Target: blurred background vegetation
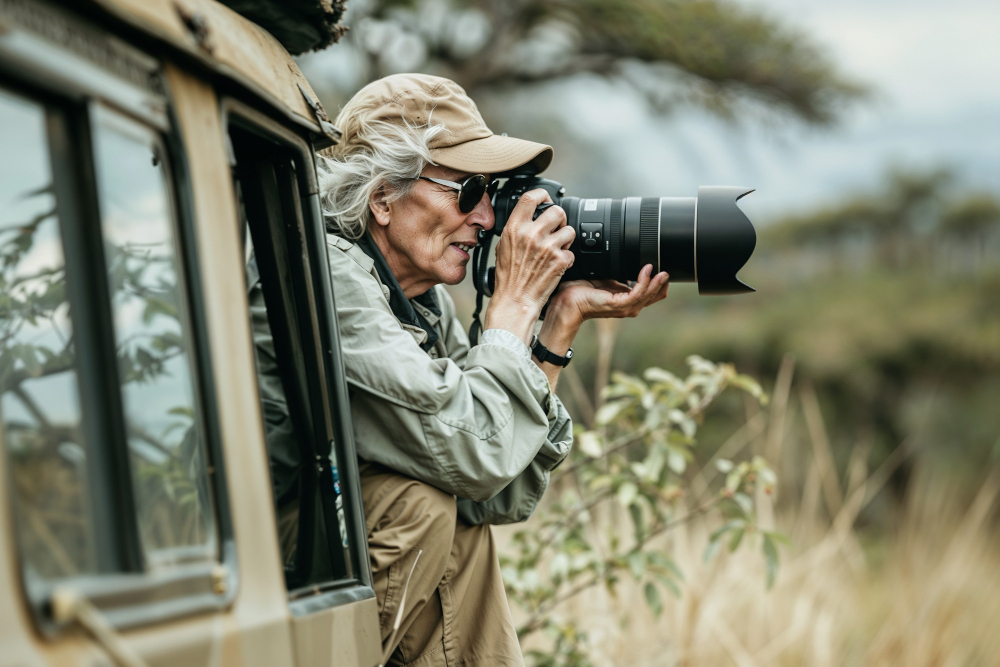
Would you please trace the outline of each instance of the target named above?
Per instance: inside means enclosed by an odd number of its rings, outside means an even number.
[[[759,379],[774,399],[767,412],[738,394],[722,396],[698,433],[692,477],[724,446],[738,459],[763,454],[780,477],[770,522],[794,538],[794,547],[773,591],[765,594],[760,559],[736,553],[707,566],[699,557],[710,528],[691,525],[666,540],[689,580],[660,617],[601,591],[561,611],[588,626],[594,664],[993,665],[1000,650],[992,628],[1000,622],[1000,544],[995,537],[1000,417],[1000,184],[969,177],[962,164],[942,157],[939,165],[904,160],[856,168],[883,176],[846,188],[833,185],[814,206],[771,206],[771,216],[757,216],[758,247],[741,277],[759,290],[750,296],[700,298],[692,285],[674,285],[666,304],[620,325],[588,323],[575,344],[576,358],[559,391],[580,424],[591,426],[611,369],[638,375],[651,365],[678,371],[691,353],[726,362]],[[592,107],[632,104],[641,116],[668,128],[680,115],[716,118],[736,134],[765,128],[779,140],[806,130],[831,133],[879,95],[881,82],[863,81],[845,70],[808,34],[758,5],[708,0],[351,0],[346,20],[351,29],[338,46],[299,59],[331,114],[366,82],[395,71],[421,71],[449,76],[468,88],[493,130],[552,144],[557,156],[547,175],[565,183],[571,194],[690,196],[654,172],[636,180],[630,152],[644,165],[681,161],[683,155],[648,156],[648,146],[616,146],[621,120],[610,116],[604,125],[575,122]],[[706,155],[698,169],[710,173],[717,162],[721,182],[729,172],[717,155]],[[471,285],[453,290],[461,310],[471,312]],[[736,448],[732,437],[756,418],[764,421]],[[796,163],[784,164],[789,184],[795,182]]]

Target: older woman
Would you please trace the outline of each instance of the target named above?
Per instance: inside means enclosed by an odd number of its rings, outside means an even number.
[[[455,306],[443,286],[462,282],[479,231],[493,228],[491,175],[531,163],[541,171],[551,160],[551,147],[491,133],[464,90],[447,79],[413,74],[387,77],[364,88],[345,107],[336,121],[344,136],[321,163],[321,192],[328,220],[328,244],[358,452],[372,569],[381,613],[383,641],[388,641],[411,570],[400,632],[393,648],[393,665],[523,665],[510,615],[489,524],[522,521],[531,515],[547,485],[550,471],[564,459],[572,443],[572,423],[554,391],[564,356],[584,319],[631,316],[666,295],[667,274],[651,275],[648,265],[633,288],[618,284],[558,283],[574,258],[568,249],[575,236],[560,208],[552,206],[533,222],[534,209],[550,197],[542,190],[525,193],[515,209],[497,247],[496,289],[487,309],[481,343],[472,348],[455,314]],[[529,347],[543,306],[555,291],[537,337],[555,363],[534,358]]]

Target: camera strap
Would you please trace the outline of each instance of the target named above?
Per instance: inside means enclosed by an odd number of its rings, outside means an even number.
[[[483,325],[480,316],[487,287],[486,283],[488,268],[489,253],[492,245],[494,234],[482,229],[479,233],[479,241],[473,251],[472,266],[473,283],[476,290],[476,305],[469,331],[470,346],[474,346],[478,344]]]

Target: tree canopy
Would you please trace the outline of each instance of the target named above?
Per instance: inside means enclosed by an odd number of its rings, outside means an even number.
[[[355,5],[348,18],[355,29],[345,40],[365,55],[366,81],[391,73],[401,65],[393,55],[406,51],[405,66],[452,77],[474,95],[487,90],[563,79],[586,72],[627,82],[660,111],[682,103],[693,103],[727,116],[754,106],[781,113],[818,125],[834,122],[844,106],[865,95],[866,87],[842,74],[820,47],[806,36],[758,10],[725,0],[372,0]]]

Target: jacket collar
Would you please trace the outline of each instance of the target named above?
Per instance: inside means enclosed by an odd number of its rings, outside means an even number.
[[[428,338],[419,346],[425,351],[431,350],[439,338],[439,334],[429,321],[414,308],[412,301],[440,317],[441,311],[436,299],[433,287],[426,292],[415,297],[411,300],[406,298],[403,291],[388,265],[384,257],[369,234],[365,234],[357,243],[358,247],[373,260],[374,266],[379,278],[389,291],[389,305],[392,312],[401,323],[418,327],[426,332]]]

